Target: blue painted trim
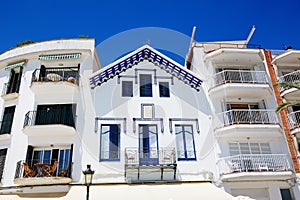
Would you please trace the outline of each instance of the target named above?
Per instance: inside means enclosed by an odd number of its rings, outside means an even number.
[[[174,132],[173,131],[173,127],[172,122],[175,121],[180,121],[195,122],[196,124],[196,129],[198,134],[200,134],[200,131],[199,122],[197,118],[193,119],[189,118],[169,118],[169,125],[170,133]]]
[[[199,92],[202,81],[198,77],[191,74],[188,69],[186,69],[181,66],[169,61],[156,53],[152,50],[146,47],[139,51],[128,58],[125,58],[114,65],[99,71],[99,73],[95,75],[90,78],[90,84],[91,88],[95,88],[95,87],[99,86],[108,80],[113,78],[123,72],[142,61],[147,60],[153,63],[161,68],[168,73],[171,74],[181,80],[185,83],[190,85],[193,88]]]
[[[133,118],[133,132],[136,133],[136,121],[160,121],[161,128],[161,132],[164,133],[164,131],[163,118],[151,118],[153,119],[149,118],[150,119],[146,118]]]
[[[116,121],[123,120],[123,125],[124,133],[126,134],[127,131],[126,124],[127,119],[125,118],[108,118],[96,117],[95,119],[95,123],[94,132],[97,133],[98,131],[98,121],[102,121],[100,120],[107,121]]]

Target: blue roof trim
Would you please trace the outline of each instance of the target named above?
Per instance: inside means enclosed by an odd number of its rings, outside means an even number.
[[[187,69],[183,68],[179,65],[168,60],[159,55],[149,48],[145,48],[127,58],[125,58],[117,63],[111,66],[99,71],[99,73],[95,75],[90,78],[90,84],[92,88],[99,86],[103,83],[116,76],[142,61],[147,60],[153,63],[157,66],[164,70],[168,73],[176,77],[180,80],[189,85],[193,88],[199,91],[202,81],[198,77],[194,75]]]

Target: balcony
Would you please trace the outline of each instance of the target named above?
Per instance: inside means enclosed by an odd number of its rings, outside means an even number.
[[[299,134],[300,132],[300,111],[295,111],[297,112],[292,112],[288,114],[288,120],[291,132],[291,134]]]
[[[46,94],[44,93],[51,94],[72,94],[78,89],[79,79],[79,68],[77,67],[55,67],[47,68],[43,67],[43,68],[35,70],[32,75],[31,90],[36,94]]]
[[[217,114],[214,119],[215,132],[218,136],[227,137],[225,136],[246,137],[268,137],[281,136],[281,134],[278,117],[275,111],[271,110],[257,109],[233,109]]]
[[[271,88],[268,81],[267,77],[266,72],[262,71],[237,70],[225,70],[218,73],[213,76],[213,82],[211,86],[210,93],[215,98],[223,98],[226,94],[226,98],[237,98],[241,97],[246,98],[262,98],[266,96],[271,94]]]
[[[23,132],[27,135],[30,136],[71,136],[75,134],[76,134],[75,123],[75,117],[72,112],[69,112],[65,109],[51,109],[51,111],[49,110],[45,110],[29,111],[25,116]]]
[[[71,182],[72,181],[71,176],[71,165],[66,166],[65,164],[65,160],[60,160],[60,162],[55,161],[53,164],[42,163],[38,163],[38,161],[36,160],[26,162],[22,160],[18,162],[17,163],[15,176],[14,183],[20,185],[30,185],[53,184],[66,184]]]
[[[241,154],[239,155],[226,157],[219,160],[217,163],[219,169],[221,180],[224,181],[257,180],[285,180],[289,179],[293,177],[292,173],[292,169],[288,161],[287,155],[283,154]]]
[[[239,65],[252,65],[252,66],[263,62],[263,54],[261,53],[260,46],[258,45],[235,44],[233,43],[202,43],[203,46],[206,54],[204,58],[204,60],[208,60],[212,61],[217,65],[226,65],[230,64]],[[198,46],[200,45],[195,45]]]
[[[9,87],[9,83],[5,83],[3,87],[2,94],[1,96],[3,100],[8,101],[6,100],[11,100],[15,99],[19,97],[19,94],[17,90],[15,90],[17,89],[13,87]]]
[[[125,148],[125,176],[128,181],[157,181],[176,180],[176,169],[177,167],[175,149],[173,148],[167,148],[153,149],[145,150],[141,152],[138,148]]]
[[[300,100],[300,91],[298,89],[294,88],[280,87],[280,92],[282,97],[283,95],[285,99],[290,100]],[[291,83],[295,82],[299,82],[300,80],[300,70],[292,72],[280,77],[279,78],[278,82],[280,83],[285,82]]]

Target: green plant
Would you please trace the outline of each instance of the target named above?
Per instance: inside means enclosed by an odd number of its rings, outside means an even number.
[[[16,44],[16,47],[19,47],[24,46],[29,44],[36,43],[34,41],[30,40],[26,40],[24,41],[23,41],[19,43]]]

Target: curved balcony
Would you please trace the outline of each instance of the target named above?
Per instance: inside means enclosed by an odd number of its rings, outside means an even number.
[[[217,114],[214,119],[215,132],[218,136],[227,137],[225,136],[246,137],[269,137],[280,136],[281,134],[278,117],[274,110],[252,109],[233,109]]]
[[[177,166],[176,161],[176,154],[174,148],[169,148],[151,149],[143,151],[139,151],[139,148],[125,148],[125,176],[127,180],[134,181],[138,181],[142,180],[143,181],[148,180],[146,181],[169,180],[176,180],[176,170]]]
[[[300,100],[300,90],[299,90],[295,88],[280,87],[280,92],[283,97],[288,100]],[[280,83],[285,82],[289,83],[298,82],[300,81],[300,70],[292,72],[280,77],[279,78],[278,82]]]
[[[268,81],[267,76],[265,71],[260,71],[238,70],[225,70],[218,73],[213,76],[213,82],[212,86],[210,90],[210,94],[214,96],[214,98],[220,98],[226,95],[226,98],[237,98],[241,97],[246,98],[261,98],[267,95],[271,95],[271,88]]]
[[[75,117],[72,112],[68,112],[67,113],[65,109],[52,109],[51,111],[47,110],[45,110],[29,111],[25,116],[24,126],[23,131],[26,135],[31,136],[70,136],[75,134],[76,133],[75,124]]]
[[[71,182],[72,181],[71,176],[71,164],[68,166],[64,166],[65,160],[60,160],[60,162],[55,161],[53,164],[42,163],[32,162],[26,162],[22,160],[17,163],[15,176],[14,183],[20,185],[30,185],[53,184],[66,184]]]
[[[295,111],[297,112],[292,112],[288,114],[288,120],[291,132],[291,134],[300,134],[300,111]]]
[[[288,161],[287,155],[283,154],[241,154],[239,155],[226,157],[220,159],[217,163],[219,169],[221,180],[224,181],[257,180],[286,180],[292,178],[293,174],[292,173],[292,169]]]
[[[44,68],[46,67],[39,69],[37,69],[33,72],[32,77],[31,90],[36,94],[71,94],[75,93],[78,89],[79,77],[79,67],[54,67],[48,68],[50,67]]]

